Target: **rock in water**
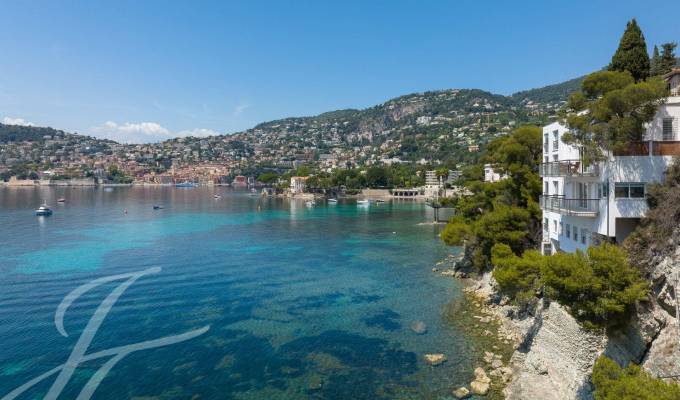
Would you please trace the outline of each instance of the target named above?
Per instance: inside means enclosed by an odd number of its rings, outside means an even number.
[[[488,393],[490,384],[485,382],[481,382],[476,380],[472,382],[471,381],[470,388],[471,386],[472,393],[480,395],[485,395]]]
[[[491,381],[490,379],[485,372],[481,367],[477,367],[474,371],[475,379],[475,381],[486,383],[490,383]]]
[[[427,328],[426,324],[422,321],[416,321],[411,324],[411,330],[417,334],[421,335],[426,333],[427,332]]]
[[[441,364],[448,360],[447,359],[445,355],[440,353],[436,353],[434,354],[426,354],[424,357],[427,363],[433,366],[436,366]]]
[[[461,388],[456,389],[453,391],[453,395],[458,399],[465,399],[469,397],[470,397],[470,392],[467,388],[463,387],[459,387]]]

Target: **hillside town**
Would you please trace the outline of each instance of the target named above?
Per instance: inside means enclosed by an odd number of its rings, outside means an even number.
[[[573,85],[568,82],[563,85],[563,93],[552,95],[552,87],[522,93],[520,97],[494,95],[478,90],[450,90],[407,95],[366,110],[344,110],[322,114],[316,117],[292,118],[262,124],[240,133],[201,138],[193,137],[176,138],[158,143],[126,144],[45,128],[0,125],[0,177],[15,184],[28,184],[32,181],[110,183],[165,184],[188,182],[210,185],[229,184],[243,181],[252,184],[262,172],[271,172],[281,175],[292,172],[303,164],[319,172],[330,172],[338,169],[361,168],[379,165],[445,166],[454,169],[478,160],[480,151],[489,141],[506,134],[521,123],[549,121],[563,104]],[[15,134],[18,127],[24,134]]]

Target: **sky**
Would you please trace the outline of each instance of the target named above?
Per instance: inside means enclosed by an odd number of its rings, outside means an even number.
[[[266,1],[115,1],[1,1],[0,46],[0,122],[45,126],[127,142],[151,142],[177,136],[233,133],[266,121],[293,116],[307,116],[342,108],[366,108],[404,94],[449,88],[478,88],[501,94],[557,83],[597,70],[609,62],[629,18],[637,18],[649,45],[680,40],[680,1],[475,1],[326,0]]]

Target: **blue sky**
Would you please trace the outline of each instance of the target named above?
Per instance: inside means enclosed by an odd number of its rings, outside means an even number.
[[[385,1],[251,1],[238,2],[216,1],[3,2],[0,29],[0,121],[36,124],[126,141],[152,141],[179,135],[236,132],[261,122],[288,116],[303,116],[343,108],[364,108],[407,93],[448,88],[479,88],[503,94],[563,81],[596,70],[608,63],[628,19],[636,16],[649,44],[680,40],[680,2],[604,1]]]

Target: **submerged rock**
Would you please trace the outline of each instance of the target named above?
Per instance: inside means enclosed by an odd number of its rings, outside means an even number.
[[[421,335],[426,333],[427,331],[427,325],[422,321],[415,321],[410,325],[411,330],[417,334]]]
[[[465,387],[461,387],[457,389],[456,388],[453,392],[453,395],[458,399],[465,399],[469,397],[470,397],[470,391]]]
[[[447,357],[444,354],[440,353],[435,353],[433,354],[426,354],[424,357],[426,362],[431,365],[436,366],[441,364],[447,361]]]
[[[490,385],[489,383],[477,381],[476,380],[472,382],[471,381],[470,388],[471,386],[472,393],[480,395],[485,395],[488,393]]]

